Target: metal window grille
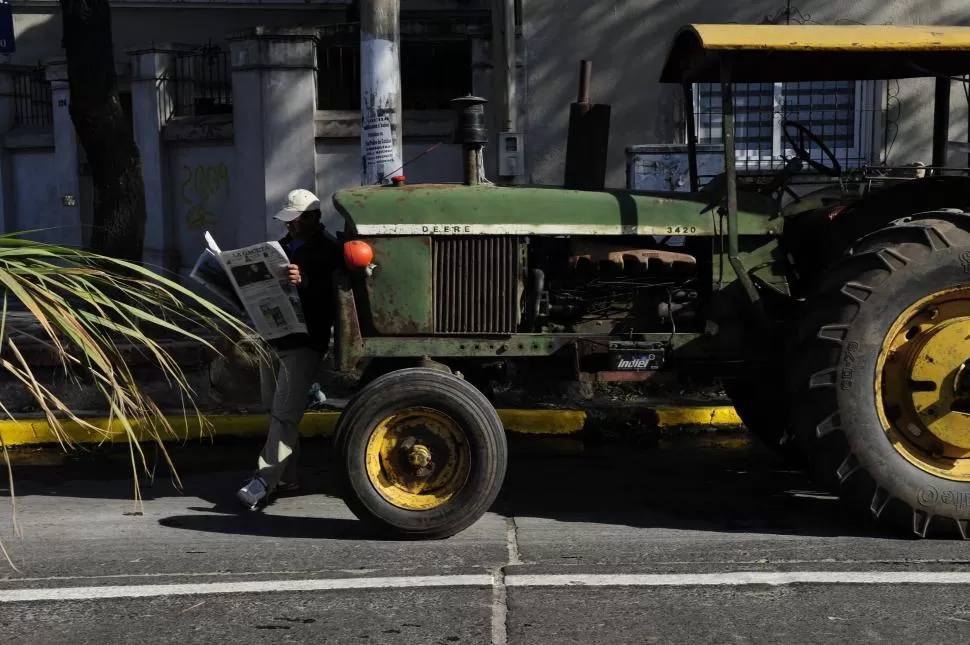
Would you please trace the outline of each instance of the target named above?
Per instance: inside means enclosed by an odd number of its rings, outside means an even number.
[[[444,110],[451,109],[450,101],[454,98],[470,94],[472,86],[472,57],[471,42],[466,39],[458,40],[430,41],[417,40],[401,42],[401,73],[403,110]]]
[[[776,171],[784,165],[783,156],[790,157],[795,153],[783,132],[782,123],[787,120],[802,123],[829,148],[844,169],[859,169],[871,162],[873,137],[876,120],[874,105],[874,84],[870,82],[838,81],[834,82],[757,83],[734,85],[735,126],[738,168],[744,171]],[[719,84],[698,84],[695,88],[695,115],[698,144],[718,144],[722,142],[722,118],[720,88]],[[818,146],[806,138],[805,145],[814,160],[827,165],[832,163]],[[798,142],[798,131],[789,127],[788,132]]]
[[[232,112],[232,89],[229,52],[216,45],[205,45],[196,50],[177,54],[175,58],[173,70],[170,80],[173,84],[173,116],[197,116],[228,113]]]
[[[360,71],[359,46],[351,44],[335,43],[327,45],[321,44],[318,48],[318,76],[317,80],[318,96],[318,108],[325,110],[356,110],[360,108]]]
[[[439,110],[450,109],[449,100],[470,93],[472,81],[472,52],[470,40],[463,38],[435,40],[401,38],[400,57],[403,110]],[[359,42],[341,42],[321,45],[318,49],[318,110],[360,110],[360,69]]]
[[[43,67],[16,72],[13,78],[14,88],[14,121],[17,126],[44,126],[51,125],[53,120],[52,99],[51,87],[45,76],[45,71]]]

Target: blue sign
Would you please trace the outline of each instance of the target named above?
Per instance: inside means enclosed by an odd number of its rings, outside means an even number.
[[[0,53],[5,54],[11,54],[15,52],[15,36],[12,12],[12,6],[6,2],[0,2]]]

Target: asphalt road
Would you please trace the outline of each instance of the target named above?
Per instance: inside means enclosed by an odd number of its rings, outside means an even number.
[[[253,444],[177,451],[184,487],[180,494],[163,475],[144,491],[143,514],[137,514],[124,456],[83,458],[56,468],[19,465],[14,469],[20,537],[13,533],[9,499],[0,508],[0,534],[19,572],[5,566],[0,584],[0,641],[14,643],[264,643],[611,643],[860,643],[969,642],[970,630],[970,546],[959,542],[915,541],[868,534],[841,521],[835,501],[812,491],[802,474],[784,469],[770,454],[740,438],[694,438],[662,444],[602,448],[575,455],[546,453],[544,446],[516,445],[503,498],[482,521],[451,540],[418,543],[379,541],[365,533],[340,500],[329,496],[330,481],[321,444],[304,447],[305,495],[281,499],[262,514],[238,513],[231,497],[256,453]]]

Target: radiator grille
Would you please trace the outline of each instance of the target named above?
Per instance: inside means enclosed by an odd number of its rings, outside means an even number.
[[[476,237],[437,238],[433,240],[433,261],[435,284],[435,332],[447,334],[498,334],[515,333],[518,321],[518,243],[515,237],[484,236]]]

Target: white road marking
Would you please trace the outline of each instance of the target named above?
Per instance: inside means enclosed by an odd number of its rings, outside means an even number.
[[[473,587],[492,588],[496,583],[494,576],[486,574],[466,575],[413,576],[348,578],[147,585],[121,585],[15,589],[0,590],[0,603],[161,597],[166,596],[319,591]],[[802,572],[738,572],[699,574],[627,574],[611,575],[589,574],[569,574],[505,575],[504,586],[514,588],[557,587],[662,587],[823,584],[881,585],[885,584],[970,585],[970,572],[867,572],[806,571]]]
[[[21,589],[0,591],[0,602],[24,602],[121,598],[140,598],[168,596],[290,592],[370,589],[456,587],[492,587],[493,581],[492,576],[486,574],[469,575],[379,577],[334,579],[279,580],[215,583],[97,586]]]
[[[247,571],[243,572],[227,571],[186,571],[65,576],[9,577],[0,579],[0,586],[5,583],[45,583],[78,580],[103,580],[189,578],[233,578],[283,576],[328,576],[342,573],[358,575],[383,571],[376,569],[320,569]],[[896,565],[905,564],[909,566],[931,565],[940,566],[969,564],[967,559],[941,558],[939,559],[917,559],[902,561],[890,559],[854,559],[845,563],[857,566],[888,565]],[[716,561],[680,560],[664,560],[653,562],[658,566],[693,566],[720,565],[725,563]],[[793,566],[818,564],[819,560],[805,559],[777,559],[770,562],[777,566],[788,565]],[[509,565],[522,565],[514,539],[510,542],[507,537],[507,548],[510,552]],[[767,561],[757,560],[735,560],[728,563],[734,566],[744,566],[765,565]]]
[[[550,587],[591,586],[595,587],[716,586],[817,584],[970,584],[970,572],[877,572],[805,571],[801,572],[736,572],[701,574],[630,574],[608,575],[587,574],[571,575],[526,575],[508,576],[505,583],[509,587]]]
[[[212,571],[135,573],[69,576],[19,577],[13,577],[0,580],[0,585],[4,582],[12,582],[21,583],[78,580],[150,579],[211,577],[212,578],[224,578],[266,576],[294,576],[333,575],[339,573],[355,574],[376,573],[380,569],[329,569],[305,570],[273,570],[240,572]],[[934,565],[942,562],[933,560]],[[918,564],[920,561],[912,561]]]

